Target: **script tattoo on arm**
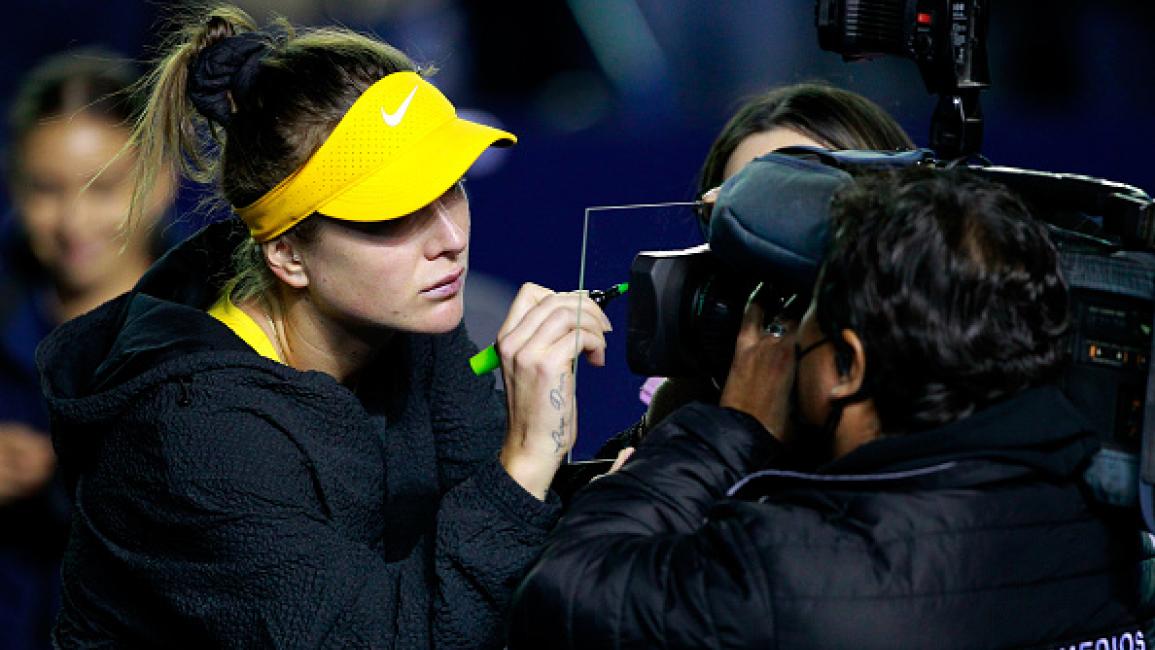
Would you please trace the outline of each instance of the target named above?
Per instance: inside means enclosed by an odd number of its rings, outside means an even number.
[[[563,374],[559,379],[559,383],[557,388],[551,389],[549,393],[550,404],[558,411],[562,411],[565,405],[564,392],[565,375]],[[559,421],[559,428],[550,433],[555,443],[555,453],[560,452],[564,446],[566,437],[565,430],[565,418],[563,414]]]

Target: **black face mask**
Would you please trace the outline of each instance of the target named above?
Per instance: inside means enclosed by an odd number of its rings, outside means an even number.
[[[791,452],[798,470],[811,471],[833,459],[834,449],[834,433],[840,423],[844,404],[840,399],[830,403],[830,410],[826,419],[821,428],[806,421],[801,413],[797,373],[791,391],[791,409],[790,414],[793,440]],[[804,348],[794,343],[796,369],[800,367],[802,359],[820,346],[832,342],[825,337]]]

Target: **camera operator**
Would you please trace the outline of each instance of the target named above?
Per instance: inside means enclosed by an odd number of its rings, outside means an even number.
[[[1138,595],[1141,565],[1150,558],[1131,519],[1091,502],[1080,484],[1081,472],[1098,444],[1079,414],[1053,383],[1063,365],[1068,295],[1047,230],[1007,190],[959,171],[915,169],[861,178],[837,195],[832,206],[831,240],[809,309],[799,323],[763,328],[763,310],[751,300],[719,407],[695,402],[678,410],[652,431],[621,470],[594,483],[577,497],[517,594],[511,625],[510,647],[818,648],[922,648],[1065,647],[1147,647],[1139,624],[1151,616],[1152,606]],[[826,462],[811,474],[781,470],[792,451],[824,455]]]

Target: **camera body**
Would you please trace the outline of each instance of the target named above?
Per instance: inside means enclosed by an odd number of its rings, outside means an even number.
[[[1152,462],[1146,457],[1155,446],[1155,397],[1149,393],[1155,370],[1150,361],[1153,352],[1151,331],[1155,320],[1155,255],[1128,253],[1109,255],[1068,245],[1060,248],[1060,262],[1070,290],[1071,304],[1068,349],[1070,364],[1063,377],[1063,390],[1098,433],[1102,447],[1085,474],[1086,482],[1102,502],[1123,506],[1142,505],[1148,528],[1154,530],[1155,522],[1149,497],[1155,481]]]
[[[933,164],[932,152],[926,149],[904,152],[846,151],[834,152],[808,147],[791,147],[756,159],[724,183],[713,207],[707,245],[676,251],[645,251],[638,254],[631,266],[629,324],[627,332],[627,360],[633,372],[648,376],[688,376],[713,379],[719,387],[726,378],[746,302],[755,286],[764,285],[759,295],[766,315],[777,318],[788,305],[798,319],[808,304],[828,240],[829,206],[835,193],[853,180],[847,169],[900,167]]]
[[[747,300],[757,282],[722,263],[706,244],[688,249],[668,251],[645,251],[638,253],[631,267],[630,288],[629,328],[627,334],[627,361],[632,371],[647,376],[700,376],[724,382],[735,347],[735,341]]]
[[[723,185],[712,213],[708,244],[683,251],[640,252],[632,265],[627,356],[632,371],[644,375],[709,377],[719,385],[725,380],[747,298],[758,283],[771,287],[775,302],[764,306],[770,316],[788,303],[795,309],[806,307],[828,242],[829,206],[834,195],[858,174],[885,167],[960,165],[937,160],[929,150],[902,152],[827,151],[808,147],[793,147],[758,157]],[[1087,482],[1104,502],[1131,507],[1155,492],[1142,486],[1155,486],[1155,368],[1149,361],[1155,352],[1155,201],[1138,188],[1103,179],[1006,167],[966,165],[970,172],[1000,183],[1016,193],[1050,227],[1071,296],[1071,324],[1066,343],[1070,362],[1062,380],[1064,390],[1098,433],[1103,449],[1087,473]],[[1155,531],[1155,498],[1143,503],[1150,527]]]
[[[694,249],[639,253],[632,267],[627,354],[631,370],[642,375],[711,377],[720,384],[725,379],[749,289],[760,283],[773,287],[777,305],[767,305],[768,314],[781,305],[807,306],[828,239],[829,204],[835,192],[852,180],[852,173],[874,167],[922,165],[964,167],[1017,193],[1034,215],[1049,224],[1072,299],[1067,343],[1070,363],[1062,381],[1064,390],[1098,433],[1102,446],[1085,475],[1087,486],[1106,504],[1138,506],[1148,530],[1155,533],[1155,376],[1155,338],[1155,203],[1143,190],[1117,182],[1085,176],[989,165],[981,156],[982,120],[978,94],[989,85],[986,46],[989,0],[816,0],[815,14],[820,46],[851,60],[890,54],[915,60],[928,91],[940,95],[931,123],[930,149],[911,152],[831,152],[803,147],[781,150],[756,159],[723,185],[711,221],[708,245]]]

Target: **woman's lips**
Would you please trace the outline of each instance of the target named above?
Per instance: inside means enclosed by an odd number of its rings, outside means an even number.
[[[421,291],[423,295],[433,298],[445,298],[452,297],[458,294],[463,287],[464,281],[464,269],[460,269],[444,277],[432,285]]]

